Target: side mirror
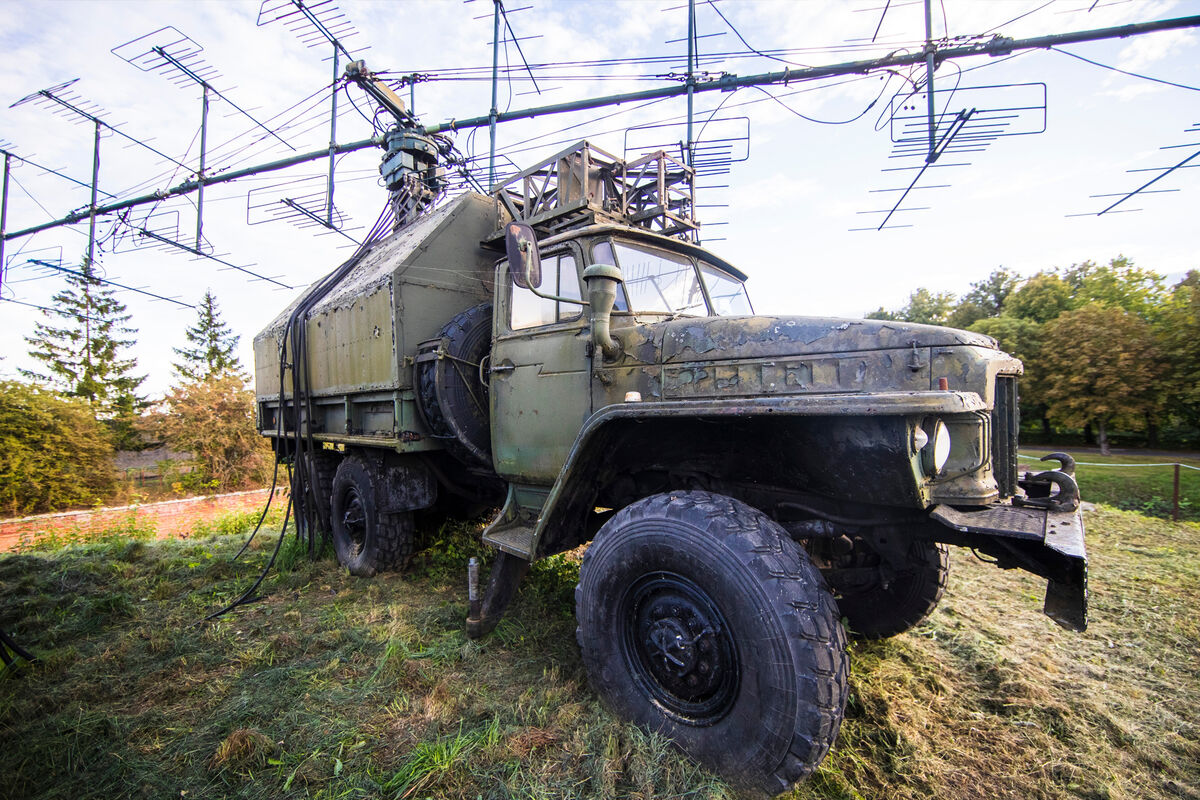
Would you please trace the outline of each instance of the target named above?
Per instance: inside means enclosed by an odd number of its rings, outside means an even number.
[[[506,251],[513,282],[519,287],[525,289],[535,289],[540,287],[542,282],[540,255],[537,248],[536,234],[528,224],[513,221],[506,226]]]
[[[592,335],[594,345],[602,351],[604,359],[610,361],[615,360],[621,353],[621,343],[610,335],[610,318],[615,302],[618,284],[624,279],[620,269],[614,265],[594,264],[585,269],[582,276],[587,288],[588,299],[592,317]]]

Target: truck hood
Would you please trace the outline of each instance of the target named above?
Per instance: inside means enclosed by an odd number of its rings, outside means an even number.
[[[985,335],[961,330],[906,322],[793,316],[742,316],[676,319],[655,325],[663,364],[749,358],[831,354],[902,348],[968,345],[997,349],[996,341]]]

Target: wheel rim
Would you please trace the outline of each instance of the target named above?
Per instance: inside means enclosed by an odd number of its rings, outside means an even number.
[[[360,552],[365,543],[367,530],[365,513],[361,496],[355,487],[348,487],[344,497],[344,508],[342,516],[343,527],[349,538],[355,552]]]
[[[673,573],[660,572],[641,577],[624,593],[620,618],[623,629],[621,639],[627,666],[636,683],[666,712],[680,721],[697,726],[712,725],[732,708],[739,685],[738,657],[728,626],[716,605],[705,591],[689,579]]]

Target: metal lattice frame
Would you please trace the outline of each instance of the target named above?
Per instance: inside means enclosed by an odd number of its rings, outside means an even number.
[[[690,237],[701,227],[695,216],[695,171],[681,160],[660,149],[628,163],[584,140],[536,166],[519,173],[497,188],[493,195],[514,218],[551,233],[598,222],[613,222],[642,227],[664,235]]]

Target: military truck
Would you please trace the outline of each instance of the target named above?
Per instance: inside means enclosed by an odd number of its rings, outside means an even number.
[[[682,749],[739,786],[777,794],[813,771],[835,741],[847,697],[847,635],[878,639],[906,631],[931,614],[946,587],[949,545],[971,548],[1003,568],[1021,568],[1048,579],[1044,612],[1067,629],[1086,625],[1086,560],[1071,458],[1056,453],[1057,468],[1021,476],[1017,458],[1019,362],[977,333],[892,321],[757,315],[740,269],[696,243],[692,170],[665,151],[626,161],[583,142],[514,177],[490,195],[468,191],[436,208],[421,192],[437,186],[446,143],[409,128],[389,134],[384,172],[400,222],[310,289],[255,339],[258,424],[293,470],[302,523],[330,531],[339,561],[357,576],[402,567],[413,550],[414,511],[500,508],[481,536],[497,552],[485,593],[472,586],[468,633],[479,637],[495,627],[531,562],[587,544],[576,593],[577,637],[591,684],[613,713],[672,738]]]

